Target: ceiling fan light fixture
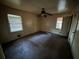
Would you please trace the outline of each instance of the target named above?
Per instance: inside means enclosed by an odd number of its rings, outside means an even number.
[[[45,9],[46,8],[42,8],[40,15],[41,16],[45,17],[49,16],[53,15],[51,14],[46,12]]]

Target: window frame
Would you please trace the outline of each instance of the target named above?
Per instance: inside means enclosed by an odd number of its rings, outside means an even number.
[[[18,32],[23,30],[22,19],[23,18],[19,15],[11,14],[7,14],[8,19],[9,27],[10,32]],[[10,17],[13,17],[17,19],[18,18],[20,19],[17,21],[15,22],[17,23],[13,22],[14,23],[13,27],[14,26],[18,29],[14,30],[12,29],[11,24],[12,26],[11,22]],[[15,24],[21,24],[17,26]],[[19,22],[18,23],[18,21],[19,21]],[[17,28],[18,27],[20,28]]]
[[[63,24],[63,17],[57,17],[56,22],[56,27],[54,27],[58,30],[62,30]],[[61,27],[62,28],[57,28],[58,26],[57,25],[59,24],[57,24],[59,20],[58,18],[62,18]]]

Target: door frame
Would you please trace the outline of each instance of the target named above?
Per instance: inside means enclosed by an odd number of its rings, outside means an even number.
[[[74,34],[73,40],[71,45],[73,45],[73,41],[74,42],[77,30],[78,23],[79,19],[79,14],[76,13],[77,17],[77,22]]]
[[[75,38],[76,31],[78,24],[78,20],[79,16],[78,13],[76,13],[72,15],[72,20],[71,23],[69,33],[71,32],[71,34],[73,33],[72,43],[70,40],[71,40],[70,35],[68,35],[68,40],[71,46],[73,45],[73,42]],[[76,20],[77,18],[76,22],[77,21],[76,25],[74,26],[76,26],[74,31],[72,33],[71,31],[72,23],[73,25],[73,20],[74,18],[73,17],[77,17]]]

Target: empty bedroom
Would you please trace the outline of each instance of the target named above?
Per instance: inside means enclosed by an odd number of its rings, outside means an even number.
[[[79,1],[77,0],[1,0],[0,3],[0,59],[79,59]]]

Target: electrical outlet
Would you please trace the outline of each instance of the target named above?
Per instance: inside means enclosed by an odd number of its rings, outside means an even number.
[[[21,35],[17,35],[17,37],[21,37]]]

